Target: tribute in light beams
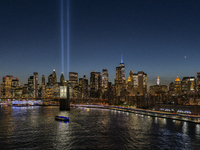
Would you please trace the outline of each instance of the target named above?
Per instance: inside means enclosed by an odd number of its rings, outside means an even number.
[[[61,0],[61,7],[60,5],[61,9],[61,13],[60,11],[61,15],[61,57],[62,71],[64,74],[64,35],[63,31],[64,33],[63,24],[63,0]]]
[[[69,44],[70,40],[69,39],[69,34],[70,36],[69,32],[70,26],[69,27],[70,16],[69,12],[71,12],[69,10],[70,0],[67,0],[67,75],[70,69],[69,66],[69,61],[70,63],[69,58],[69,54],[70,56],[69,51],[69,47],[70,49]]]

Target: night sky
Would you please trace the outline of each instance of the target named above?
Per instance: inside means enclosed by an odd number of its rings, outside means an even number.
[[[185,76],[196,76],[196,72],[200,72],[200,0],[70,0],[69,11],[69,57],[67,51],[67,20],[67,1],[63,0],[63,10],[64,60],[64,73],[65,79],[69,71],[78,72],[80,79],[85,74],[89,80],[91,70],[92,71],[102,72],[102,68],[107,68],[109,75],[109,81],[113,83],[116,75],[116,67],[119,65],[122,53],[125,65],[125,77],[128,78],[129,71],[132,70],[135,74],[139,71],[143,71],[147,73],[148,87],[153,84],[156,84],[156,79],[158,75],[161,80],[161,84],[169,85],[170,82],[175,80],[177,75],[181,79]],[[58,82],[62,71],[61,32],[61,0],[1,0],[0,3],[0,67],[0,75],[2,83],[2,77],[10,74],[18,78],[22,84],[27,83],[29,76],[33,75],[33,72],[38,72],[40,85],[43,73],[47,79],[55,68]],[[69,65],[67,59],[69,58]]]

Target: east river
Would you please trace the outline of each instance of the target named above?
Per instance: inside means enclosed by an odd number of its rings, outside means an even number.
[[[194,149],[200,149],[200,125],[188,122],[174,120],[147,116],[132,113],[106,109],[84,108],[73,108],[69,111],[60,111],[58,106],[46,106],[12,107],[6,106],[8,107],[0,107],[0,149],[41,149],[39,150],[48,149],[120,149],[118,150],[127,149]],[[70,119],[69,123],[60,122],[55,120],[55,115],[61,115],[68,116]]]

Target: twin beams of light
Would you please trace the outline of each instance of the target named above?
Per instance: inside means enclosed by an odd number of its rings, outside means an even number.
[[[64,49],[65,51],[64,44],[64,5],[63,0],[61,0],[60,6],[61,8],[60,7],[61,12],[60,10],[61,16],[60,14],[61,18],[61,57],[62,71],[64,74],[64,57],[65,59],[64,54]],[[69,36],[70,36],[69,31],[70,31],[69,28],[70,15],[69,14],[69,4],[70,4],[69,0],[67,0],[67,18],[66,16],[67,22],[67,42],[66,40],[67,48],[67,74],[68,76],[69,68],[69,47],[70,49],[69,43],[70,45]]]

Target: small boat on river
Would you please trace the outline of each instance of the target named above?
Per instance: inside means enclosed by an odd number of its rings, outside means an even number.
[[[60,116],[55,116],[55,120],[64,121],[69,121],[69,118],[68,117]]]

